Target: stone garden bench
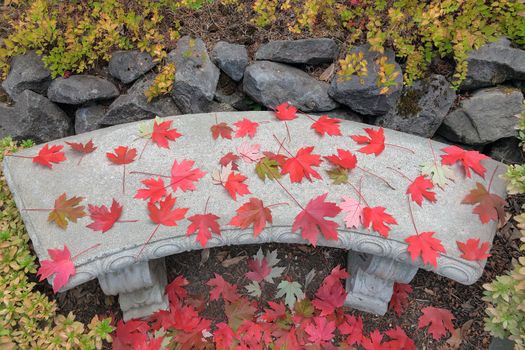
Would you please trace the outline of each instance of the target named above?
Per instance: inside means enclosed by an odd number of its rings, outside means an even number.
[[[492,177],[490,192],[505,197],[505,184],[497,176],[505,171],[505,166],[491,159],[481,161],[486,169],[485,179],[472,172],[472,178],[465,178],[461,164],[450,166],[456,179],[440,189],[436,187],[437,201],[411,205],[415,222],[420,232],[433,231],[447,252],[438,254],[437,265],[424,264],[419,256],[414,262],[407,251],[406,238],[415,234],[409,211],[406,191],[409,183],[398,171],[412,179],[420,175],[422,163],[437,161],[447,145],[411,135],[385,129],[386,149],[377,156],[357,152],[360,147],[348,135],[366,135],[363,129],[371,126],[348,121],[340,121],[341,136],[320,136],[311,128],[312,119],[299,113],[297,119],[285,122],[277,120],[273,112],[229,112],[212,114],[183,115],[167,118],[182,136],[169,143],[169,149],[162,148],[139,136],[139,123],[119,125],[54,141],[49,145],[62,144],[67,159],[49,169],[28,159],[5,157],[4,172],[40,262],[49,258],[48,250],[67,246],[73,255],[100,242],[98,247],[78,256],[74,261],[76,272],[60,291],[64,291],[96,278],[105,294],[118,296],[124,319],[146,316],[169,305],[163,291],[167,282],[164,256],[203,248],[194,235],[186,236],[190,216],[207,212],[219,215],[220,235],[213,233],[206,247],[274,242],[285,243],[308,243],[298,231],[292,233],[292,223],[301,210],[290,195],[304,206],[312,199],[327,193],[326,201],[340,204],[344,195],[357,199],[356,186],[371,206],[383,206],[397,221],[386,238],[366,228],[346,228],[343,212],[330,219],[338,224],[338,240],[327,240],[320,234],[316,245],[345,249],[349,251],[348,264],[349,273],[347,305],[364,311],[385,314],[391,296],[394,282],[409,283],[420,267],[464,284],[472,284],[481,276],[486,261],[471,261],[463,259],[456,243],[473,237],[492,244],[498,222],[492,220],[484,225],[473,211],[473,205],[460,203],[479,181],[487,188]],[[332,166],[324,157],[320,167],[314,167],[323,178],[292,183],[288,174],[279,179],[286,191],[276,181],[262,180],[256,175],[254,163],[237,160],[238,172],[247,177],[246,183],[251,193],[233,200],[223,186],[214,184],[213,175],[220,168],[219,159],[230,152],[237,153],[237,147],[244,142],[260,145],[261,150],[286,154],[284,148],[294,154],[302,147],[315,146],[313,153],[325,156],[336,154],[338,148],[349,150],[357,156],[359,167],[350,171],[348,184],[333,185],[326,172]],[[147,172],[169,175],[174,160],[180,162],[185,159],[194,161],[194,166],[207,174],[195,182],[195,191],[176,191],[176,207],[189,209],[184,219],[177,221],[177,226],[161,226],[149,242],[143,245],[157,225],[148,218],[147,202],[133,198],[139,188],[144,188],[141,180],[152,177],[134,172]],[[33,208],[52,208],[54,201],[63,193],[84,198],[81,204],[110,205],[113,197],[123,206],[122,221],[104,233],[85,227],[91,222],[89,215],[69,224],[65,230],[48,221],[48,214],[26,209]],[[289,204],[271,207],[273,221],[255,238],[252,226],[242,229],[229,224],[237,209],[254,196],[268,205],[285,202]],[[137,148],[137,159],[124,167],[110,163],[105,155],[120,145]],[[236,138],[234,124],[244,118],[260,124],[254,137]],[[65,142],[86,142],[92,139],[97,149],[85,155],[79,164],[80,155],[66,146]],[[223,122],[233,128],[232,139],[212,137],[211,126]],[[35,156],[43,146],[22,150],[16,155]],[[125,173],[125,195],[122,186],[123,170]],[[370,173],[381,176],[386,182]]]

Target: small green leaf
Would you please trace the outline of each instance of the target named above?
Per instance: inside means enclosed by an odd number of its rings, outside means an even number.
[[[348,170],[341,167],[336,167],[326,171],[327,172],[329,177],[333,182],[333,184],[337,185],[347,183],[348,181]]]
[[[454,174],[451,168],[443,166],[433,161],[429,161],[421,165],[421,174],[430,177],[433,183],[441,188],[445,187],[450,181],[448,180],[454,180]]]
[[[249,284],[245,287],[245,288],[250,296],[257,298],[260,298],[262,294],[262,292],[259,283],[255,281],[253,281]]]
[[[271,180],[282,178],[279,169],[279,163],[275,160],[268,157],[264,157],[256,164],[255,170],[259,178],[264,181],[267,178]]]
[[[276,294],[276,298],[280,298],[284,296],[285,298],[285,304],[292,310],[297,301],[303,299],[305,296],[303,292],[299,283],[294,281],[290,282],[286,280],[282,280],[278,286],[278,290]]]

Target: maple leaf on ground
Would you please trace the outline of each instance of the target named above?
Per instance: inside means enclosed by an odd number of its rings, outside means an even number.
[[[48,253],[51,259],[49,260],[44,260],[40,261],[40,267],[37,272],[37,276],[40,276],[39,281],[42,281],[54,274],[55,274],[53,282],[53,292],[56,293],[66,284],[71,276],[75,275],[76,270],[72,261],[70,252],[67,246],[65,244],[63,249],[48,249]]]
[[[156,202],[158,201],[167,194],[166,187],[161,177],[158,177],[157,181],[153,178],[143,180],[140,182],[148,188],[144,189],[138,189],[136,194],[133,198],[146,200],[149,199],[149,202]]]
[[[237,337],[235,333],[225,322],[221,322],[216,325],[216,329],[213,333],[213,340],[215,345],[217,349],[230,349],[233,344],[233,340]]]
[[[277,328],[272,331],[272,336],[275,337],[275,349],[298,350],[304,349],[300,345],[297,336],[297,329],[293,326],[289,329],[283,329]]]
[[[300,229],[302,238],[308,240],[312,245],[316,246],[319,233],[322,233],[325,239],[330,240],[338,240],[337,229],[339,224],[333,221],[326,220],[325,217],[334,217],[338,215],[341,210],[335,203],[324,201],[329,193],[325,193],[310,201],[302,211],[295,217],[292,227],[292,233]]]
[[[225,280],[222,276],[215,273],[215,277],[209,280],[206,284],[207,285],[214,288],[210,292],[210,300],[215,301],[213,300],[218,300],[221,296],[224,300],[229,302],[233,302],[239,299],[240,297],[237,292],[237,286],[229,283]]]
[[[339,265],[337,265],[337,266],[333,268],[328,276],[327,275],[323,281],[323,284],[327,284],[327,285],[331,286],[335,284],[340,284],[340,280],[344,280],[349,277],[349,276],[348,272]]]
[[[248,285],[245,286],[245,288],[248,294],[249,295],[255,298],[260,298],[262,294],[262,291],[259,283],[255,281],[251,281]]]
[[[338,327],[340,333],[347,336],[345,340],[346,344],[350,346],[354,345],[360,345],[363,340],[363,321],[360,316],[356,317],[357,316],[345,314],[343,323],[341,323]]]
[[[220,236],[220,227],[218,221],[219,217],[213,214],[210,213],[206,214],[197,214],[187,218],[192,222],[187,229],[186,236],[189,236],[196,232],[197,232],[197,236],[196,240],[200,243],[203,248],[206,246],[207,242],[212,236],[212,232]]]
[[[312,322],[311,322],[303,329],[308,335],[308,340],[313,343],[317,345],[323,345],[329,342],[331,342],[334,337],[334,332],[336,328],[336,325],[334,321],[330,321],[325,317],[314,317]]]
[[[471,176],[470,169],[476,173],[482,177],[485,175],[486,169],[481,163],[482,160],[490,158],[487,156],[482,154],[477,151],[467,151],[457,146],[449,146],[440,150],[447,154],[441,155],[441,161],[443,165],[451,165],[459,161],[463,165],[466,177],[470,178]]]
[[[358,201],[352,198],[345,196],[342,197],[343,201],[339,205],[343,213],[347,213],[344,219],[347,228],[357,228],[362,225],[363,219],[363,209],[366,207]]]
[[[491,256],[488,252],[490,249],[490,242],[483,242],[480,246],[480,238],[475,239],[471,238],[466,241],[467,242],[462,242],[456,241],[458,247],[462,252],[461,258],[471,261],[479,261],[484,260]]]
[[[423,328],[429,325],[428,331],[432,336],[435,340],[439,340],[448,333],[446,331],[454,332],[454,326],[451,320],[455,319],[454,315],[447,309],[437,308],[430,306],[422,309],[423,315],[420,316],[418,324],[418,328]]]
[[[118,321],[116,329],[115,334],[112,341],[114,350],[126,350],[137,347],[139,344],[144,343],[148,341],[148,337],[147,333],[150,328],[148,324],[145,321],[132,319],[125,323],[121,320]]]
[[[151,137],[153,143],[155,143],[160,147],[169,149],[169,140],[174,141],[183,134],[178,133],[176,128],[170,129],[173,121],[171,120],[164,121],[159,123],[156,119],[153,125],[153,129]]]
[[[424,264],[430,264],[437,268],[437,258],[440,252],[445,253],[446,252],[440,240],[432,237],[435,232],[421,232],[421,233],[409,237],[404,240],[408,243],[408,251],[411,255],[412,261],[415,261],[420,255],[423,260]]]
[[[238,121],[233,124],[237,127],[235,137],[239,138],[241,137],[248,136],[252,139],[255,135],[259,124],[260,123],[254,122],[246,118],[244,118],[240,121]]]
[[[311,125],[311,128],[315,130],[319,135],[323,136],[326,134],[330,136],[341,136],[340,125],[339,127],[340,119],[331,118],[326,115],[322,115],[320,118]]]
[[[248,262],[248,266],[250,270],[250,271],[245,274],[246,277],[252,281],[259,282],[263,281],[266,277],[270,274],[271,270],[268,265],[267,261],[263,259],[263,260],[259,261],[255,259],[250,259]]]
[[[319,166],[322,161],[320,155],[310,153],[314,150],[314,146],[304,147],[298,150],[295,157],[291,157],[287,159],[282,167],[281,175],[288,174],[290,175],[290,179],[292,183],[295,182],[300,183],[305,176],[309,181],[312,181],[311,176],[312,176],[318,179],[322,179],[321,175],[314,170],[311,166]]]
[[[385,147],[384,129],[382,128],[375,130],[371,128],[364,128],[364,130],[369,136],[355,135],[350,136],[353,140],[359,144],[368,144],[357,151],[366,154],[373,154],[376,156],[380,155],[383,151]]]
[[[475,189],[472,189],[466,197],[462,200],[461,204],[477,204],[472,211],[473,213],[478,215],[482,223],[485,224],[492,220],[499,221],[502,226],[505,221],[505,214],[504,207],[506,203],[504,199],[495,194],[488,192],[484,185],[478,182]]]
[[[283,102],[276,107],[275,112],[276,117],[280,120],[292,120],[297,118],[297,108],[293,106],[288,104],[287,102]]]
[[[252,320],[254,316],[257,309],[254,304],[244,297],[241,297],[236,300],[232,302],[225,302],[224,313],[226,314],[228,321],[228,325],[235,331],[237,331],[241,324],[247,320]]]
[[[390,227],[385,224],[397,225],[397,221],[389,214],[385,212],[386,208],[378,206],[376,207],[367,207],[363,208],[363,226],[366,228],[370,228],[370,226],[383,237],[387,238],[390,230]]]
[[[219,138],[219,136],[224,139],[232,139],[232,135],[231,134],[234,130],[228,125],[224,122],[222,122],[211,126],[210,131],[211,129],[213,139],[215,140]]]
[[[183,276],[178,276],[165,287],[165,292],[168,297],[168,300],[173,304],[186,298],[188,294],[185,288],[190,282]]]
[[[253,257],[254,261],[259,261],[261,264],[264,260],[270,270],[264,279],[266,281],[273,284],[274,283],[273,279],[281,276],[285,269],[284,267],[275,266],[281,261],[277,257],[277,250],[267,251],[266,254],[263,254],[262,249],[259,248],[258,252]]]
[[[409,294],[413,291],[412,287],[408,284],[406,284],[395,282],[393,288],[393,293],[391,299],[389,303],[389,309],[393,309],[398,317],[404,312],[403,308],[408,304],[408,300]]]
[[[449,183],[449,180],[453,182],[455,178],[454,173],[451,168],[443,166],[435,161],[431,161],[421,164],[421,175],[430,177],[431,181],[442,189]]]
[[[85,198],[75,196],[69,199],[66,198],[66,193],[62,193],[55,201],[53,210],[49,212],[48,218],[48,222],[55,222],[61,229],[66,229],[68,225],[68,221],[76,223],[78,219],[83,217],[87,215],[84,210],[84,206],[79,206],[80,202]]]
[[[225,155],[219,160],[219,164],[224,167],[227,167],[230,163],[231,165],[231,170],[238,170],[238,165],[236,162],[240,157],[232,152],[230,152]]]
[[[66,144],[70,146],[70,148],[76,152],[81,153],[81,156],[77,164],[78,165],[79,165],[85,155],[91,153],[97,149],[98,148],[94,146],[92,139],[86,143],[85,144],[72,142],[65,142]]]
[[[400,327],[396,325],[396,328],[386,331],[385,333],[388,337],[392,339],[385,344],[390,348],[387,349],[406,350],[416,350],[416,347],[414,341],[406,335],[405,331]]]
[[[195,162],[192,160],[182,160],[179,164],[177,160],[174,160],[171,171],[171,186],[173,191],[176,192],[180,188],[184,192],[188,191],[192,191],[196,190],[194,182],[196,182],[206,174],[206,173],[197,168],[193,169],[192,168]]]
[[[340,282],[331,284],[329,283],[323,283],[320,288],[316,291],[315,298],[312,303],[316,308],[321,311],[320,316],[327,316],[335,313],[336,309],[343,307],[347,294],[344,288]]]
[[[357,160],[356,156],[349,151],[348,150],[340,149],[338,147],[337,152],[339,154],[335,155],[325,156],[326,157],[323,157],[336,166],[340,167],[344,169],[350,170],[355,168],[357,164]]]
[[[242,196],[247,194],[251,194],[247,185],[243,182],[248,178],[240,173],[236,173],[232,171],[228,176],[227,180],[223,185],[233,199],[236,201],[237,195]]]
[[[148,205],[149,216],[151,220],[155,223],[159,225],[170,226],[177,226],[177,221],[182,220],[189,209],[187,208],[173,208],[177,199],[170,194],[163,200],[159,202],[159,207],[154,203],[150,202]]]
[[[248,202],[240,206],[236,211],[237,215],[232,218],[228,225],[236,226],[245,229],[253,224],[253,231],[254,237],[257,237],[262,231],[266,226],[266,223],[272,224],[272,219],[271,210],[267,207],[265,207],[263,203],[260,199],[251,197]]]
[[[285,304],[290,308],[288,309],[293,309],[296,302],[304,298],[306,296],[303,292],[299,283],[295,281],[291,282],[286,280],[282,280],[277,287],[277,292],[274,298],[280,298],[284,296],[285,298]]]
[[[390,346],[389,348],[384,342],[383,344],[383,336],[378,329],[375,329],[374,331],[370,333],[369,337],[364,337],[362,343],[363,348],[366,350],[390,350]]]
[[[106,155],[109,160],[113,163],[117,165],[123,165],[122,189],[122,192],[125,193],[125,179],[126,171],[125,166],[130,163],[134,161],[136,156],[137,156],[137,152],[135,148],[129,148],[126,146],[120,146],[114,149],[114,153],[107,152]]]
[[[409,186],[405,194],[409,194],[412,200],[420,206],[422,206],[423,197],[424,198],[431,202],[436,202],[436,193],[428,190],[433,188],[433,182],[423,176],[417,176],[414,180]]]
[[[137,344],[133,349],[136,350],[160,350],[164,340],[164,337],[157,337],[159,338],[154,338],[149,340],[149,342],[145,342]]]
[[[54,145],[50,147],[46,143],[40,150],[37,156],[32,157],[32,162],[45,166],[51,169],[53,165],[52,163],[58,164],[66,159],[64,152],[62,152],[63,146],[61,145]]]
[[[243,142],[239,147],[238,145],[237,151],[243,161],[247,163],[255,163],[257,162],[264,157],[260,152],[260,144],[255,144],[251,145],[247,142]]]
[[[265,321],[265,322],[272,323],[278,320],[284,319],[288,317],[288,312],[287,314],[286,306],[282,303],[277,303],[272,301],[268,301],[269,308],[266,308],[264,312],[261,316],[261,319]]]
[[[89,204],[88,208],[90,215],[90,217],[93,222],[86,226],[94,231],[101,231],[104,233],[113,227],[114,223],[118,221],[122,214],[123,207],[114,198],[110,209],[108,209],[105,205],[97,206]]]
[[[239,327],[237,331],[237,336],[241,338],[240,347],[242,349],[262,349],[263,344],[269,344],[272,340],[270,334],[270,327],[268,324],[261,322],[255,322],[251,320],[244,320]]]
[[[267,178],[271,180],[277,179],[281,178],[280,169],[280,165],[277,160],[265,156],[264,158],[260,159],[256,165],[255,170],[259,178],[264,181]]]

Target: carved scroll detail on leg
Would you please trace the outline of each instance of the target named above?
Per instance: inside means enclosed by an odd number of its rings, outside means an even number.
[[[119,295],[119,301],[120,307],[123,312],[124,321],[134,318],[146,317],[159,310],[168,308],[168,301],[164,291],[167,281],[166,268],[164,258],[159,259],[139,262],[121,270],[107,273],[98,277],[100,285],[104,293],[108,295]]]
[[[385,314],[388,308],[388,304],[392,295],[394,282],[409,283],[417,272],[418,268],[392,259],[362,253],[348,252],[348,268],[350,275],[346,282],[346,288],[348,295],[344,304],[356,309],[381,315]]]

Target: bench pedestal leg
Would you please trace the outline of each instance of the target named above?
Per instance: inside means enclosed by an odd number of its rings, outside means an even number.
[[[107,295],[119,295],[119,302],[123,315],[124,322],[134,318],[140,318],[148,316],[157,311],[163,309],[168,309],[169,304],[164,292],[167,281],[166,268],[164,258],[148,261],[141,261],[120,270],[104,274],[98,277],[99,283],[103,291]]]
[[[393,259],[349,251],[348,256],[348,271],[350,275],[346,282],[346,288],[348,295],[344,305],[363,311],[373,313],[380,315],[384,315],[387,311],[389,302],[393,293],[393,286],[394,282],[409,283],[415,275],[418,269],[417,267],[393,260]]]

